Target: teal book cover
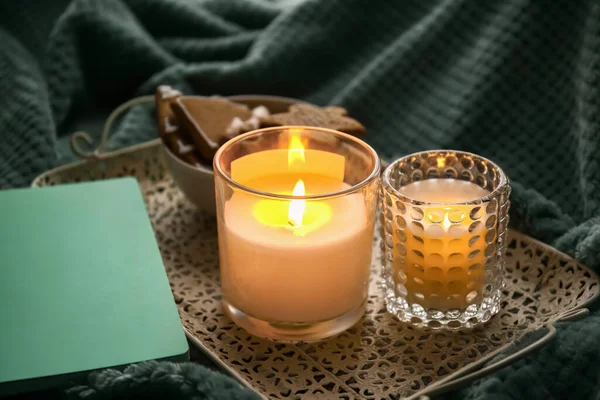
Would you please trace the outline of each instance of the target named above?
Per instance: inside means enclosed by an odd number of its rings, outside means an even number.
[[[0,190],[0,395],[67,385],[77,375],[108,367],[118,367],[152,359],[187,360],[188,347],[154,235],[137,182],[133,177],[96,182],[62,185],[47,188]]]

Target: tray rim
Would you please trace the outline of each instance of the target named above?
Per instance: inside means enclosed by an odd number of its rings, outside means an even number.
[[[48,176],[96,162],[101,161],[134,152],[147,149],[153,147],[159,147],[162,143],[159,138],[137,144],[119,149],[110,152],[96,153],[85,159],[60,165],[46,171],[36,176],[31,182],[30,187],[40,187],[39,183]]]
[[[32,180],[30,187],[43,187],[40,183],[47,177],[84,166],[100,162],[117,157],[156,147],[162,147],[162,141],[158,138],[108,152],[94,153],[86,159],[61,165],[41,173]],[[182,324],[187,339],[209,359],[218,366],[220,370],[226,373],[243,386],[251,390],[263,399],[269,398],[258,391],[235,370],[214,354]],[[492,359],[512,346],[515,342],[509,342],[476,361],[448,375],[439,381],[411,395],[406,399],[414,399],[418,398],[429,399],[425,392],[434,385],[436,389],[452,385],[454,378],[462,375],[465,368],[484,365]],[[600,289],[595,294],[577,307],[571,309],[568,315],[560,314],[543,326],[550,331],[545,341],[535,342],[531,345],[536,345],[531,351],[536,349],[555,336],[556,332],[555,323],[562,321],[572,321],[578,312],[587,316],[588,307],[600,298]],[[561,257],[574,262],[584,267],[596,281],[600,283],[600,275],[590,267],[567,254],[547,244],[513,229],[509,229],[512,236],[522,240],[524,239]],[[463,383],[469,383],[493,372],[497,369],[493,368],[482,376],[475,377]],[[515,353],[516,357],[511,363],[530,353],[528,351],[522,354]],[[388,164],[383,159],[381,164]]]

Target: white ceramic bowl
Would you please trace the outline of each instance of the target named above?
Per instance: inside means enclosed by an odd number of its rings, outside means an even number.
[[[207,166],[199,168],[189,165],[177,157],[165,146],[163,146],[165,153],[166,163],[177,185],[187,198],[191,202],[200,210],[215,213],[216,209],[215,202],[214,174],[213,169]],[[295,99],[275,96],[255,95],[239,95],[226,97],[229,99],[238,103],[244,104],[251,108],[261,105],[265,106],[272,113],[286,112],[291,104],[303,102]]]

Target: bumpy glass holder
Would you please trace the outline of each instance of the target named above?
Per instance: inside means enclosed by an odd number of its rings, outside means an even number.
[[[500,310],[500,306],[509,217],[509,180],[499,167],[483,157],[460,151],[435,150],[412,154],[395,161],[384,171],[380,200],[382,215],[382,265],[387,310],[402,321],[421,327],[436,329],[453,329],[470,328],[487,321]],[[401,192],[409,184],[428,179],[450,179],[471,182],[486,190],[488,194],[470,201],[454,202],[433,202],[409,197]]]

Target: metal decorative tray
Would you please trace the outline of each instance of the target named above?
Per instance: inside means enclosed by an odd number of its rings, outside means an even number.
[[[585,266],[552,248],[514,231],[509,236],[503,307],[500,313],[484,326],[472,331],[458,332],[422,331],[402,324],[387,313],[379,285],[379,246],[376,242],[367,314],[354,328],[332,339],[314,343],[279,343],[256,338],[234,325],[221,311],[216,223],[213,216],[196,211],[174,184],[166,167],[161,143],[157,140],[109,154],[93,153],[93,159],[57,168],[38,177],[31,186],[44,186],[125,176],[137,176],[155,232],[183,325],[190,340],[239,381],[266,398],[279,399],[297,398],[388,399],[431,397],[471,381],[506,365],[536,349],[555,335],[554,322],[576,318],[588,313],[584,307],[599,294],[598,276]],[[534,331],[539,331],[526,347],[520,346],[523,337]]]

